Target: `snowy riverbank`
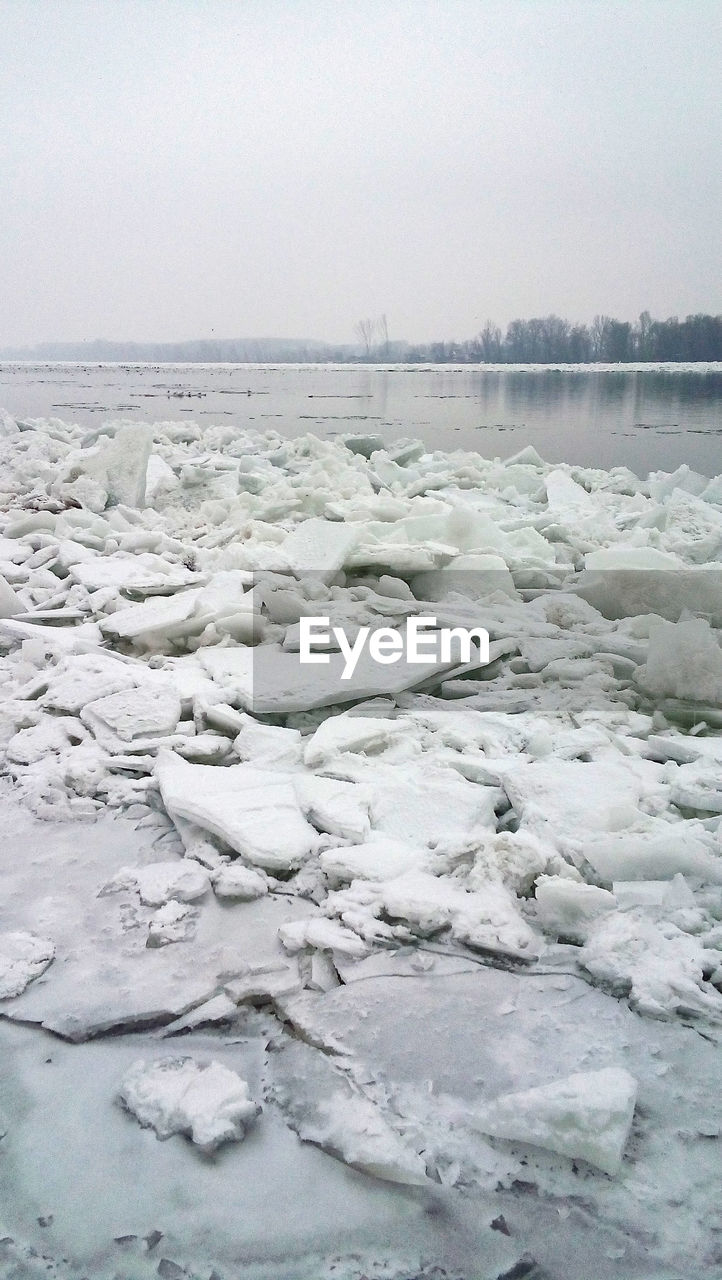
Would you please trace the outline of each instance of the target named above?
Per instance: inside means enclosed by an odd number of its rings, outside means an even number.
[[[172,422],[103,428],[104,436],[56,421],[5,421],[0,428],[0,738],[3,820],[0,920],[0,1038],[10,1068],[0,1098],[0,1220],[9,1275],[47,1274],[39,1249],[59,1276],[300,1277],[530,1276],[578,1280],[582,1257],[598,1279],[711,1275],[722,1260],[714,1171],[721,1127],[719,1045],[722,1018],[722,479],[547,466],[531,448],[504,462],[359,437],[336,443]],[[299,661],[299,618],[322,615],[348,635],[433,614],[440,627],[486,627],[491,658],[382,666],[364,659],[346,682],[339,652],[310,669]]]

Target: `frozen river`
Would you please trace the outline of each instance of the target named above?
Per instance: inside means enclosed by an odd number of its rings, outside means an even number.
[[[632,462],[631,445],[648,442],[640,471],[702,461],[681,445],[714,439],[714,410],[681,436],[665,430],[711,374],[282,367],[8,366],[0,442],[0,1280],[562,1280],[702,1280],[722,1274],[718,1147],[722,1126],[722,481],[682,472],[637,482],[631,474],[546,462],[537,454]],[[433,621],[441,660],[417,663],[408,638]],[[444,656],[444,634],[484,630],[489,648]],[[670,388],[659,408],[629,408],[636,378]],[[347,439],[353,433],[425,437],[424,445]],[[592,412],[618,381],[621,394],[598,430]],[[443,446],[476,442],[497,460]],[[304,633],[314,621],[317,651],[304,653]],[[349,681],[340,658],[362,652]]]
[[[652,469],[675,470],[682,462],[709,476],[719,471],[722,452],[722,365],[610,366],[372,366],[368,365],[58,364],[0,363],[0,407],[20,417],[52,417],[97,427],[105,418],[196,420],[200,426],[226,421],[292,436],[311,432],[326,438],[350,432],[375,432],[388,441],[402,435],[420,437],[430,448],[475,450],[487,457],[507,457],[531,443],[546,460],[607,468],[624,464],[643,477]]]

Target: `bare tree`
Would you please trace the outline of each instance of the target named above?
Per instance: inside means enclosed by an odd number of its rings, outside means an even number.
[[[378,323],[378,327],[380,335],[380,342],[384,359],[388,358],[389,350],[389,338],[387,317],[385,313],[381,315]]]
[[[488,320],[479,334],[477,340],[482,359],[489,363],[497,362],[501,359],[502,343],[502,334],[497,325],[492,320]]]
[[[370,357],[377,326],[377,321],[370,319],[367,319],[358,321],[353,330],[364,348],[366,358],[369,359]]]

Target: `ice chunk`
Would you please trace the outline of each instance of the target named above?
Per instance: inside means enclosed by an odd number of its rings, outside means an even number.
[[[312,1142],[352,1167],[383,1180],[409,1185],[423,1185],[427,1182],[425,1165],[421,1157],[408,1147],[386,1122],[378,1108],[369,1100],[361,1096],[354,1096],[340,1090],[319,1102],[316,1114],[307,1116],[298,1126],[298,1133],[303,1140]]]
[[[468,883],[470,888],[481,888],[490,880],[500,880],[515,893],[521,896],[529,895],[537,878],[545,873],[550,875],[559,872],[569,879],[579,880],[579,872],[564,862],[554,848],[522,830],[518,832],[501,831],[485,834],[482,839],[475,838],[474,864],[469,874]]]
[[[196,576],[182,565],[174,564],[160,556],[148,553],[124,555],[117,551],[113,554],[97,555],[92,559],[73,564],[70,569],[70,577],[92,592],[106,588],[112,588],[150,595],[171,593],[196,582]]]
[[[11,617],[25,612],[24,608],[16,594],[12,589],[3,576],[0,575],[0,617]]]
[[[77,744],[85,736],[75,717],[60,717],[50,720],[44,719],[37,726],[21,730],[7,742],[7,759],[13,763],[30,764],[40,760],[51,752],[62,753],[72,744]]]
[[[137,670],[116,657],[101,652],[89,654],[79,654],[61,662],[53,672],[48,673],[48,689],[41,699],[41,704],[53,710],[78,714],[86,704],[101,698],[135,686],[140,682],[141,676]]]
[[[52,941],[28,932],[19,931],[0,934],[0,999],[12,998],[22,993],[31,981],[37,977],[48,967],[55,955],[55,947]]]
[[[346,956],[359,958],[368,955],[369,948],[353,930],[346,928],[335,920],[317,917],[308,920],[294,921],[279,927],[279,937],[285,949],[292,954],[307,948],[316,948],[320,950],[337,951]]]
[[[414,601],[414,597],[409,585],[400,578],[382,574],[375,585],[376,593],[405,601]]]
[[[152,507],[158,498],[170,491],[177,483],[175,473],[168,463],[156,453],[150,453],[146,474],[146,502]]]
[[[669,910],[693,908],[695,904],[694,894],[681,874],[676,874],[672,880],[626,881],[613,881],[613,892],[619,908],[623,910],[640,906],[648,908],[657,908]]]
[[[368,460],[374,452],[383,449],[384,443],[382,436],[371,434],[355,434],[351,435],[343,435],[342,441],[346,448],[353,453],[360,455]]]
[[[541,834],[547,834],[557,839],[583,832],[615,831],[628,827],[640,817],[638,805],[645,789],[642,781],[627,764],[612,758],[583,762],[575,760],[545,759],[528,763],[497,761],[496,765],[511,803],[524,822]]]
[[[167,736],[176,729],[181,713],[180,699],[170,686],[159,680],[154,685],[146,681],[142,687],[122,690],[87,704],[81,712],[81,721],[91,729],[102,745],[113,745],[118,738],[125,743],[135,743],[138,739]]]
[[[722,648],[715,633],[705,619],[690,618],[676,623],[661,622],[651,630],[646,665],[638,669],[636,679],[644,690],[656,696],[669,696],[722,706]]]
[[[242,760],[257,763],[271,764],[289,767],[300,763],[302,754],[302,738],[298,730],[260,723],[244,712],[240,730],[234,741],[235,750]]]
[[[592,927],[580,955],[580,962],[597,980],[609,985],[620,994],[628,992],[632,1003],[640,1012],[664,1019],[675,1013],[711,1013],[722,1016],[722,996],[702,980],[706,965],[703,947],[699,939],[683,932],[671,923],[656,923],[641,907],[625,911],[618,911],[603,918]]]
[[[447,676],[486,665],[486,655],[474,642],[471,647],[471,664],[460,663],[458,653],[447,661],[440,658],[441,648],[437,643],[437,656],[429,653],[429,661],[422,664],[407,660],[408,647],[402,630],[402,652],[398,661],[390,665],[380,665],[373,657],[368,643],[363,649],[350,677],[346,679],[347,657],[338,652],[330,652],[327,665],[310,665],[300,660],[299,653],[288,650],[275,643],[262,643],[253,648],[207,648],[199,651],[198,657],[204,668],[221,690],[227,700],[259,715],[299,712],[386,694],[395,694],[433,680],[440,682]]]
[[[107,492],[109,505],[121,504],[141,508],[145,505],[146,474],[153,441],[152,430],[147,424],[133,423],[122,427],[109,439],[92,451],[81,451],[76,457],[67,477],[69,483],[86,477],[100,485]]]
[[[393,839],[378,837],[365,843],[352,846],[343,846],[322,852],[320,859],[322,868],[332,881],[347,882],[358,878],[375,881],[394,879],[406,871],[422,869],[428,860],[428,852]]]
[[[248,861],[268,871],[285,871],[298,867],[318,845],[318,835],[304,817],[293,786],[293,775],[257,769],[244,764],[221,768],[188,764],[169,752],[161,752],[156,770],[163,800],[169,812],[212,832]]]
[[[616,909],[616,900],[614,894],[593,885],[578,882],[558,876],[543,875],[538,878],[535,892],[538,919],[545,929],[558,935],[578,940],[585,938],[590,923],[601,915]]]
[[[523,959],[530,959],[538,955],[541,949],[540,941],[521,915],[515,899],[502,884],[488,883],[482,891],[468,892],[456,882],[420,871],[411,871],[379,885],[379,894],[386,916],[406,922],[420,936],[433,936],[448,929],[454,937],[472,947],[511,955]]]
[[[364,841],[370,831],[369,804],[369,793],[362,785],[308,774],[299,774],[294,782],[297,798],[307,820],[320,831],[358,842]]]
[[[482,600],[495,592],[501,592],[512,599],[519,598],[513,578],[503,557],[492,553],[468,552],[451,558],[444,568],[418,574],[413,578],[412,587],[417,598],[432,601],[444,601],[454,593],[474,601]]]
[[[236,1002],[223,992],[192,1008],[188,1013],[168,1024],[164,1029],[162,1033],[164,1037],[175,1035],[180,1031],[190,1030],[208,1025],[232,1020],[237,1011]]]
[[[707,768],[703,762],[683,766],[679,769],[677,777],[670,790],[670,798],[673,804],[684,809],[690,809],[707,814],[718,815],[722,814],[722,782],[719,765]]]
[[[528,445],[508,457],[504,462],[504,468],[509,469],[519,465],[525,465],[537,468],[542,468],[546,465],[540,455],[532,445]]]
[[[243,1003],[257,1005],[267,1004],[298,993],[303,989],[297,964],[292,965],[280,963],[262,966],[253,966],[249,972],[227,982],[224,989],[226,994],[238,1005]]]
[[[660,471],[650,473],[648,484],[650,496],[658,502],[662,501],[678,488],[694,495],[700,495],[705,491],[710,482],[706,477],[692,471],[687,464],[683,464],[670,474]]]
[[[660,823],[649,830],[614,833],[589,838],[584,844],[584,855],[601,879],[608,884],[615,880],[671,880],[678,872],[717,883],[722,883],[722,860],[713,853],[698,824],[678,823],[665,830],[666,824]]]
[[[592,515],[598,519],[600,514],[597,505],[591,495],[566,472],[557,469],[548,473],[544,479],[549,507],[558,515],[565,517],[573,513],[575,520],[581,515]]]
[[[47,655],[55,654],[60,655],[88,653],[99,648],[102,642],[102,637],[99,627],[93,623],[85,623],[75,626],[57,626],[38,624],[27,621],[22,617],[0,619],[0,638],[4,644],[17,644],[27,640],[37,641]]]
[[[216,896],[223,899],[230,899],[238,901],[251,901],[265,895],[269,889],[268,879],[264,872],[237,863],[224,866],[213,874],[213,885]]]
[[[599,549],[586,555],[585,560],[585,568],[592,571],[609,570],[640,571],[652,571],[677,570],[683,567],[683,562],[676,556],[649,546],[631,546],[624,544]]]
[[[193,620],[201,593],[199,588],[179,592],[167,597],[158,597],[117,611],[101,621],[101,628],[106,636],[136,641],[141,640],[150,645],[190,634],[194,629]],[[203,626],[196,624],[195,630],[201,631]]]
[[[153,1127],[159,1139],[166,1139],[177,1133],[188,1135],[203,1151],[212,1152],[224,1142],[241,1140],[260,1112],[260,1107],[251,1100],[247,1083],[234,1072],[217,1062],[201,1065],[189,1057],[159,1059],[150,1063],[140,1060],[134,1063],[124,1077],[118,1096],[122,1105],[135,1116],[143,1127]]]
[[[215,574],[207,586],[178,592],[167,598],[154,599],[116,611],[101,624],[106,635],[119,637],[150,648],[200,635],[211,623],[219,633],[231,635],[236,640],[249,643],[258,638],[263,621],[255,614],[253,592],[245,590],[245,574],[235,571]]]
[[[603,556],[602,563],[593,568],[587,567],[576,582],[575,591],[608,618],[613,619],[638,616],[652,613],[675,622],[686,608],[694,613],[722,615],[722,579],[718,563],[690,567],[677,558],[651,548],[635,548],[622,545],[592,554]],[[617,560],[617,568],[610,562]]]
[[[546,1085],[500,1096],[483,1108],[475,1123],[483,1132],[495,1137],[524,1142],[574,1159],[581,1158],[612,1176],[619,1173],[633,1118],[637,1094],[637,1080],[624,1068],[607,1068],[597,1071],[574,1074]]]
[[[308,964],[308,970],[305,985],[309,990],[323,992],[329,991],[339,986],[339,972],[328,954],[322,951],[315,951],[311,954]]]
[[[324,581],[329,581],[344,564],[348,554],[359,540],[359,525],[334,522],[314,517],[303,521],[287,535],[280,547],[280,553],[288,567],[299,576],[310,573]]]
[[[381,761],[369,777],[369,783],[374,782],[370,813],[374,830],[408,843],[430,846],[442,841],[457,840],[495,830],[495,806],[502,794],[495,788],[469,782],[451,769],[433,766],[429,761],[398,766],[392,763],[385,767]]]
[[[208,872],[192,859],[152,863],[142,867],[123,867],[101,891],[105,894],[128,888],[137,888],[142,904],[154,906],[160,906],[174,899],[180,902],[191,902],[203,896],[209,888],[210,882]]]
[[[304,757],[307,766],[317,767],[333,759],[343,752],[376,752],[394,739],[398,739],[404,733],[404,725],[389,719],[376,717],[342,714],[328,718],[322,723],[305,746]]]

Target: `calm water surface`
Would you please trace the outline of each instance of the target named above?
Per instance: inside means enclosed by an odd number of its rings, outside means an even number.
[[[478,367],[461,366],[44,364],[0,364],[0,406],[16,417],[54,417],[95,427],[107,419],[194,420],[201,424],[228,422],[275,430],[287,438],[309,432],[326,437],[355,432],[374,432],[389,441],[400,436],[417,436],[431,448],[475,450],[488,457],[506,457],[531,443],[545,459],[606,468],[624,464],[642,476],[655,469],[671,470],[684,463],[710,476],[722,471],[722,366],[656,366],[643,368],[580,366],[557,369],[528,366]]]

